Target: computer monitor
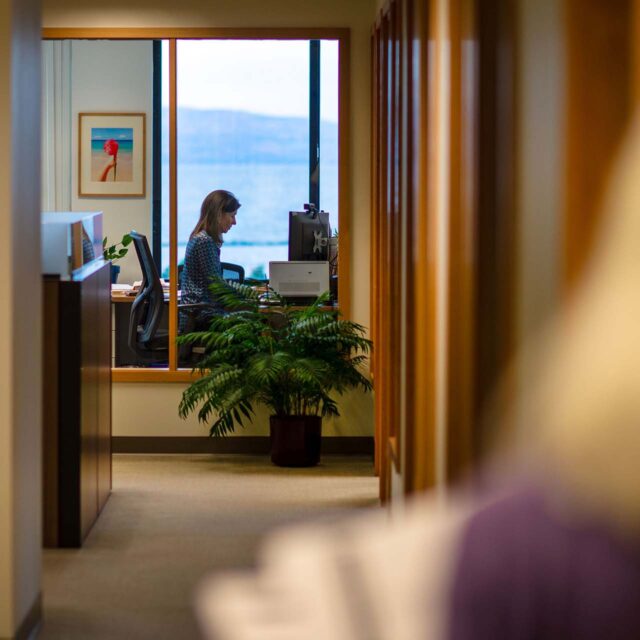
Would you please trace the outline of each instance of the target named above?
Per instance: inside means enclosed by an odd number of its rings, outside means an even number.
[[[289,233],[288,260],[301,261],[309,261],[313,260],[326,261],[328,257],[328,240],[331,233],[329,221],[329,213],[324,211],[317,211],[313,205],[305,205],[305,211],[289,211]]]

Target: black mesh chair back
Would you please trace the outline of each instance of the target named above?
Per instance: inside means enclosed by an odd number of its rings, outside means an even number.
[[[158,336],[158,329],[163,315],[164,297],[160,278],[145,235],[130,231],[141,268],[143,277],[140,290],[132,305],[129,326],[129,347],[141,357],[157,357],[158,347],[167,350],[166,335]],[[159,338],[164,339],[164,344],[157,344]]]
[[[222,278],[227,281],[237,281],[241,285],[244,281],[245,275],[245,271],[243,267],[239,265],[225,262],[221,262],[222,274]]]

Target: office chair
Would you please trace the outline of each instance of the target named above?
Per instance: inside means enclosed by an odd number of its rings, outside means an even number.
[[[244,283],[245,275],[245,271],[242,266],[230,263],[221,262],[222,272],[222,278],[228,282],[231,281],[236,281],[240,284]]]
[[[128,342],[131,349],[144,361],[158,363],[166,362],[168,358],[168,331],[159,329],[164,309],[164,295],[158,272],[150,250],[146,236],[131,230],[131,235],[141,268],[143,276],[141,288],[132,305],[130,317]],[[196,329],[194,320],[200,310],[211,305],[204,303],[180,303],[178,307],[179,312],[189,315],[184,334]],[[244,270],[241,266],[222,262],[224,279],[244,282]],[[193,364],[193,357],[200,351],[191,344],[179,346],[179,363],[184,364]]]
[[[164,362],[168,360],[168,331],[159,329],[164,309],[164,295],[158,272],[150,250],[146,236],[140,234],[135,231],[130,232],[143,275],[141,287],[131,307],[129,326],[128,344],[130,348],[137,356],[146,361]]]
[[[148,244],[147,237],[134,231],[130,232],[142,271],[143,278],[139,293],[134,300],[131,310],[129,324],[128,344],[131,350],[142,360],[149,363],[159,364],[168,362],[168,331],[159,328],[165,308],[164,295],[159,275]],[[186,304],[181,302],[178,306],[179,312],[196,315],[202,308],[211,306],[205,303]],[[190,354],[192,345],[183,345],[179,353],[185,351]]]
[[[227,281],[238,281],[241,285],[244,281],[245,277],[245,271],[242,266],[225,262],[221,262],[222,274],[223,279]],[[178,264],[178,279],[181,283],[181,277],[184,266],[183,264]]]

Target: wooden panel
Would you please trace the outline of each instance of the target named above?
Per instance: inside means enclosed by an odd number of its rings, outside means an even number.
[[[80,464],[81,458],[81,381],[82,359],[81,339],[82,332],[80,308],[80,287],[74,282],[60,283],[59,296],[59,347],[60,357],[58,374],[59,396],[58,430],[59,454],[58,458],[59,480],[59,514],[58,545],[71,547],[81,545],[81,518],[80,482],[81,474]]]
[[[43,28],[42,33],[42,39],[132,39],[136,40],[145,39],[204,39],[208,38],[225,39],[336,39],[347,38],[351,31],[347,28],[318,27],[290,28],[217,28],[213,27],[193,28],[170,28],[166,27],[150,28],[66,28]]]
[[[78,547],[88,533],[109,495],[111,484],[111,393],[110,370],[111,348],[110,307],[110,265],[100,263],[87,265],[71,282],[45,277],[44,370],[43,374],[45,415],[44,426],[44,485],[45,546]]]
[[[385,79],[386,89],[386,143],[387,147],[385,180],[386,184],[384,212],[383,256],[384,274],[383,300],[389,304],[384,304],[383,312],[385,351],[384,365],[385,405],[384,417],[387,442],[385,445],[391,454],[390,440],[395,437],[397,414],[395,404],[396,384],[394,366],[395,355],[394,346],[397,336],[394,324],[395,310],[391,301],[396,295],[394,264],[394,252],[395,226],[397,222],[397,213],[395,209],[396,135],[395,123],[396,119],[396,56],[395,46],[396,24],[396,1],[390,3],[388,18],[388,32],[385,47],[388,60],[387,75]],[[388,474],[392,474],[394,458],[390,454]]]
[[[79,431],[80,443],[80,526],[82,540],[86,537],[98,513],[98,411],[97,376],[98,358],[96,329],[99,325],[98,308],[97,309],[98,276],[95,274],[75,285],[80,289],[79,297],[81,320],[81,345],[80,402],[81,402]]]
[[[515,120],[516,109],[515,54],[515,18],[512,4],[507,0],[493,0],[478,3],[477,20],[480,45],[479,71],[478,204],[476,231],[475,352],[474,389],[474,420],[477,425],[473,437],[474,457],[481,457],[491,443],[491,434],[486,431],[489,427],[481,418],[485,411],[487,399],[491,397],[500,376],[513,356],[515,349],[516,242],[515,191],[516,159]]]
[[[424,85],[426,76],[416,74],[421,68],[419,58],[424,42],[419,39],[419,27],[414,18],[423,15],[412,0],[393,0],[381,14],[372,38],[372,116],[374,120],[372,130],[372,310],[375,348],[374,378],[376,383],[376,467],[381,477],[380,486],[381,498],[389,498],[392,470],[409,478],[414,460],[414,413],[416,363],[424,354],[416,351],[415,287],[416,283],[416,207],[418,183],[416,176],[416,150],[419,146],[421,129],[415,126],[415,93]]]
[[[390,59],[389,55],[390,27],[389,15],[385,14],[381,22],[380,51],[380,113],[379,148],[380,155],[379,176],[379,214],[378,233],[379,243],[377,257],[380,271],[379,280],[378,328],[376,348],[378,361],[377,365],[378,377],[376,395],[376,414],[379,424],[381,460],[380,493],[382,501],[389,498],[390,460],[388,455],[390,387],[391,375],[389,361],[389,305],[385,304],[389,294],[389,260],[387,251],[389,238],[388,208],[389,192],[389,89]]]
[[[412,492],[417,486],[429,486],[435,477],[432,467],[435,460],[432,413],[430,413],[433,390],[430,386],[428,374],[433,363],[433,355],[426,351],[432,339],[433,323],[427,321],[430,312],[427,303],[433,291],[428,289],[427,280],[430,276],[427,267],[427,234],[428,104],[428,44],[429,4],[410,0],[406,5],[405,27],[406,31],[405,116],[404,124],[406,141],[404,151],[405,163],[404,184],[406,241],[402,249],[406,291],[404,330],[405,352],[404,373],[406,382],[403,391],[404,410],[403,481],[405,492]]]
[[[393,467],[401,474],[405,491],[411,493],[457,479],[477,459],[481,408],[493,388],[498,372],[512,351],[514,312],[514,135],[513,18],[508,0],[392,1],[374,29],[372,113],[374,118],[372,149],[372,254],[377,257],[372,269],[372,315],[374,319],[376,403],[376,450],[382,499],[389,497]]]
[[[400,267],[402,251],[401,238],[404,212],[401,207],[400,185],[402,177],[401,137],[402,127],[402,105],[403,101],[402,72],[403,64],[401,54],[402,0],[396,0],[391,7],[391,50],[392,64],[390,101],[391,107],[391,118],[389,124],[391,132],[390,175],[390,184],[388,220],[388,261],[389,277],[387,302],[389,306],[389,345],[390,401],[387,419],[389,423],[389,438],[394,441],[392,449],[397,454],[391,457],[394,470],[399,474],[402,470],[400,453],[402,438],[400,427],[401,359],[401,347],[403,331],[401,326],[402,306],[402,275]]]
[[[379,138],[378,131],[379,115],[380,71],[379,67],[380,61],[379,51],[380,29],[374,28],[371,37],[371,67],[372,71],[371,94],[371,186],[370,254],[370,335],[375,346],[378,342],[378,317],[380,300],[379,287],[379,275],[380,271],[378,263],[379,249],[379,179],[378,181],[380,159],[379,154]],[[374,463],[375,473],[380,476],[381,454],[379,443],[381,442],[380,421],[376,413],[374,420],[374,437],[379,446],[375,446]],[[371,374],[375,389],[377,377],[377,353],[375,348],[372,353],[370,362]],[[374,389],[374,398],[376,393]]]
[[[177,256],[177,237],[178,233],[177,212],[178,193],[177,178],[178,151],[177,144],[177,45],[176,40],[169,40],[169,249],[170,288],[169,295],[169,332],[168,336],[169,364],[169,370],[176,370],[178,354],[176,342],[178,323],[177,298],[178,273]]]
[[[473,371],[474,367],[475,259],[477,203],[477,184],[478,88],[479,43],[474,2],[455,2],[450,4],[449,27],[451,44],[450,137],[449,255],[448,289],[449,293],[447,372],[447,481],[457,480],[470,465],[473,455],[474,403]]]
[[[414,0],[402,0],[400,14],[400,58],[401,62],[399,87],[400,91],[399,119],[400,155],[398,188],[401,216],[400,235],[398,243],[397,269],[399,276],[400,299],[398,307],[399,355],[398,365],[400,386],[398,393],[399,429],[398,438],[398,455],[400,472],[406,475],[408,452],[412,445],[413,423],[411,409],[415,400],[415,336],[411,321],[414,304],[413,294],[414,276],[412,261],[414,218],[414,191],[412,186],[415,138],[413,129],[414,59],[413,51],[414,37]]]
[[[339,85],[338,89],[339,111],[338,151],[339,155],[338,178],[339,230],[340,234],[339,247],[339,303],[342,316],[346,319],[351,319],[351,304],[352,270],[351,263],[352,247],[351,216],[350,212],[353,200],[351,193],[351,161],[350,140],[351,136],[349,123],[351,111],[350,78],[351,56],[350,39],[348,33],[342,35],[339,41]]]
[[[631,43],[632,49],[631,53],[632,67],[631,66],[633,89],[632,94],[634,106],[637,106],[640,99],[640,0],[632,0],[632,22]]]
[[[567,290],[575,284],[592,252],[594,239],[598,230],[601,204],[612,163],[630,118],[634,93],[632,36],[633,24],[633,3],[629,0],[566,0],[567,50],[567,136],[566,209],[564,235],[564,274]]]
[[[436,168],[430,161],[435,158],[437,138],[436,101],[437,94],[436,56],[437,36],[434,3],[421,3],[415,2],[413,59],[416,66],[414,74],[412,130],[414,135],[412,187],[414,197],[412,269],[414,274],[413,298],[413,312],[410,326],[414,336],[414,383],[417,390],[410,412],[411,422],[410,445],[407,452],[407,469],[404,488],[410,492],[434,486],[436,479],[436,377],[435,364],[436,335],[437,255],[437,228],[435,224],[435,203],[433,199],[435,193],[434,174]]]
[[[59,278],[49,276],[44,278],[43,291],[43,399],[43,541],[44,547],[55,547],[58,543],[58,397],[58,378],[57,373],[59,365],[58,336],[58,315],[59,311],[58,294]]]
[[[102,510],[111,492],[112,482],[111,434],[112,430],[111,417],[111,310],[110,294],[110,270],[99,271],[98,291],[96,295],[98,320],[97,334],[96,338],[98,342],[97,381],[98,407],[98,444],[97,448],[98,478],[98,511]]]
[[[111,376],[112,382],[174,382],[178,383],[191,382],[198,377],[198,373],[188,369],[180,369],[175,371],[171,371],[167,369],[123,368],[116,368],[111,370]]]

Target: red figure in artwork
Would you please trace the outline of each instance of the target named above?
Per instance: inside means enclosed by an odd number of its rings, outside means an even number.
[[[113,168],[113,180],[116,181],[117,155],[119,147],[118,142],[112,139],[108,139],[110,140],[106,140],[103,147],[105,152],[110,156],[112,156],[112,160],[107,165],[104,169],[100,177],[100,181],[106,181],[107,176],[110,169]]]

